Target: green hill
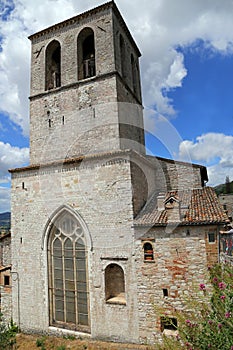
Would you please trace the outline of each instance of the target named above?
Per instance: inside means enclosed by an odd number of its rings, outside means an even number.
[[[6,212],[4,213],[0,213],[0,232],[3,231],[9,231],[10,229],[11,214],[10,212]]]
[[[229,193],[233,194],[233,181],[231,181],[231,182],[223,184],[218,185],[214,187],[214,189],[217,195],[222,194],[231,194]]]

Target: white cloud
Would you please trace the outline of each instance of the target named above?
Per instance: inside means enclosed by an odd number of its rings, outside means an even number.
[[[172,88],[181,87],[183,78],[187,75],[187,71],[184,66],[184,58],[182,54],[181,53],[177,53],[175,58],[171,66],[170,67],[170,72],[168,76],[166,82],[166,86],[169,88],[167,89]]]
[[[9,169],[22,166],[28,164],[29,158],[29,148],[24,148],[14,147],[7,143],[0,142],[0,212],[10,211],[10,175],[8,171]]]
[[[8,173],[8,169],[22,166],[28,163],[29,157],[29,150],[28,148],[24,148],[14,147],[7,143],[0,142],[0,182],[2,183],[4,179],[8,178],[9,177]]]
[[[0,213],[8,211],[10,211],[10,188],[1,187],[0,185]]]
[[[192,161],[205,162],[208,168],[209,180],[209,185],[215,185],[220,183],[224,183],[227,174],[233,181],[233,136],[225,135],[221,133],[208,133],[197,137],[195,141],[191,141],[185,140],[180,143],[179,150],[179,155],[181,159],[186,160],[187,154],[189,154],[189,156]]]
[[[129,11],[129,3],[124,0],[118,0],[117,4],[125,19],[143,54],[141,65],[144,96],[144,104],[149,107],[156,105],[157,111],[168,116],[175,114],[172,101],[162,94],[162,89],[181,87],[183,79],[187,73],[182,56],[176,49],[177,45],[184,46],[189,45],[197,39],[203,39],[211,49],[227,53],[232,52],[233,32],[233,23],[232,19],[233,5],[232,0],[205,0],[175,0],[147,0],[143,2],[135,0]],[[30,51],[30,43],[26,36],[30,34],[103,3],[98,0],[81,1],[71,0],[46,0],[42,1],[20,0],[14,0],[15,7],[8,17],[7,21],[0,21],[0,32],[3,39],[0,55],[0,110],[8,113],[11,119],[23,129],[24,133],[28,135],[28,111]],[[1,14],[6,14],[8,8],[14,1],[5,0],[1,6]]]
[[[209,51],[233,54],[233,4],[232,0],[175,0],[143,0],[134,0],[134,6],[130,6],[129,2],[122,0],[117,0],[116,2],[125,20],[143,55],[141,61],[141,71],[144,101],[144,105],[149,108],[155,109],[155,115],[170,117],[176,115],[172,100],[167,97],[166,92],[172,89],[182,87],[183,79],[188,73],[185,67],[183,55],[177,50],[178,46],[185,47],[192,44],[198,39],[202,39]],[[28,103],[29,90],[30,42],[27,36],[46,27],[99,5],[106,1],[92,0],[33,0],[3,0],[0,5],[0,16],[5,19],[0,21],[0,37],[2,37],[0,55],[0,110],[8,114],[11,120],[22,128],[24,134],[28,135],[29,128],[28,123],[29,108]],[[216,150],[216,138],[212,135],[215,144],[211,146],[211,134],[208,134],[208,143],[207,137],[198,139],[194,142],[185,140],[181,145],[181,155],[184,145],[191,151],[196,160],[201,161],[209,160],[211,152],[219,154]],[[220,161],[221,170],[232,162],[229,153],[219,145],[222,153],[216,156]],[[151,118],[148,124],[153,133],[154,123]],[[14,3],[14,10],[9,13],[9,9]],[[224,142],[229,139],[223,135]],[[205,149],[200,147],[205,142]]]

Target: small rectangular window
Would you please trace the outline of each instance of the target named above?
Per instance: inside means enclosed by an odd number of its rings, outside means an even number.
[[[215,233],[213,232],[209,232],[208,235],[208,242],[210,243],[214,243],[215,241]]]
[[[177,330],[177,319],[174,317],[168,317],[162,316],[160,320],[161,322],[161,331],[163,332],[165,330],[175,330],[173,331]]]
[[[10,276],[4,275],[4,286],[9,286],[10,284]]]
[[[163,295],[164,297],[168,297],[168,289],[167,288],[163,288]]]

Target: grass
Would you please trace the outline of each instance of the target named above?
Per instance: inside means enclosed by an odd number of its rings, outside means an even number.
[[[129,349],[134,350],[151,350],[152,348],[148,346],[144,345],[114,343],[98,341],[90,340],[86,340],[62,338],[55,337],[49,336],[45,337],[41,337],[37,335],[28,335],[20,333],[17,336],[17,350],[39,350],[43,349],[48,350],[125,350]]]

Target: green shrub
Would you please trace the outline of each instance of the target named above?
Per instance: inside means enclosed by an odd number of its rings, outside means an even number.
[[[210,275],[210,285],[208,286],[203,283],[199,283],[199,292],[193,293],[192,297],[187,300],[186,311],[182,311],[175,314],[179,323],[177,329],[178,333],[177,337],[171,338],[164,336],[164,343],[161,349],[171,349],[176,350],[180,349],[193,350],[233,350],[233,266],[219,264],[209,269]]]
[[[7,324],[3,321],[2,314],[0,314],[0,349],[3,350],[11,350],[16,342],[16,335],[18,331],[18,328],[11,320],[10,324]]]
[[[45,350],[45,337],[41,337],[43,338],[38,338],[36,341],[36,345],[37,347],[41,347],[41,350]]]

